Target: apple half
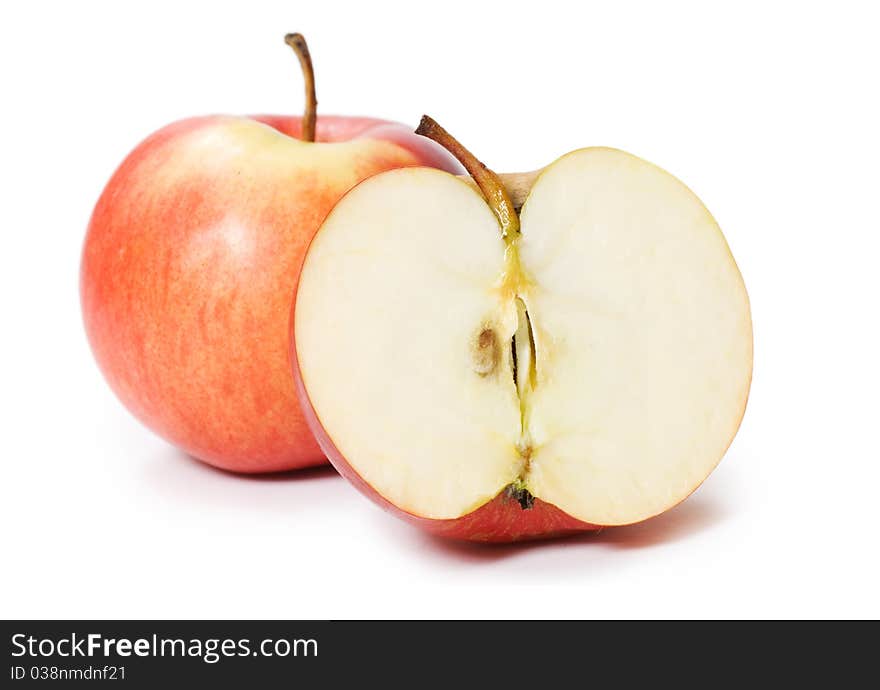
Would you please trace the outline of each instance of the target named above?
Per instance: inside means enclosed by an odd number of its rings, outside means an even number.
[[[644,160],[611,148],[585,148],[568,153],[539,172],[511,184],[529,187],[519,211],[499,178],[428,117],[418,131],[440,142],[461,160],[476,184],[433,168],[407,168],[379,174],[353,188],[328,215],[306,253],[291,321],[294,372],[306,417],[322,449],[340,472],[381,505],[435,533],[471,540],[508,541],[639,522],[674,507],[703,482],[729,447],[744,414],[752,371],[752,334],[749,303],[743,280],[719,227],[699,199],[675,177]]]

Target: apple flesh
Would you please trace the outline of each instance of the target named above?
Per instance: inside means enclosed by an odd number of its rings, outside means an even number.
[[[314,237],[304,262],[295,303],[291,352],[299,393],[317,441],[340,472],[380,505],[432,532],[462,539],[503,542],[639,522],[673,507],[698,487],[720,460],[738,428],[745,409],[752,369],[752,336],[749,303],[743,281],[718,225],[697,197],[672,175],[630,154],[607,148],[588,148],[569,153],[539,172],[524,199],[517,229],[504,230],[504,214],[474,186],[443,171],[415,168],[386,172],[360,183],[339,202]]]
[[[367,118],[319,117],[315,143],[300,140],[301,117],[259,116],[254,118],[214,116],[179,121],[150,136],[127,157],[105,188],[91,218],[82,255],[81,300],[86,332],[99,366],[118,397],[146,425],[193,456],[220,468],[241,472],[262,472],[294,469],[326,462],[302,415],[288,367],[288,321],[300,263],[315,230],[339,198],[356,183],[376,173],[401,166],[434,165],[458,172],[459,166],[442,148],[395,123]]]

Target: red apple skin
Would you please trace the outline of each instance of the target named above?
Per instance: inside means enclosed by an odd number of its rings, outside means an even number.
[[[382,496],[358,474],[335,445],[320,421],[309,398],[298,361],[293,325],[296,299],[290,320],[290,356],[297,392],[305,418],[318,444],[337,471],[366,496],[387,511],[420,528],[441,537],[476,542],[511,542],[563,536],[580,532],[601,530],[602,526],[586,523],[572,517],[551,504],[535,499],[531,508],[523,509],[517,500],[509,496],[503,491],[494,498],[471,513],[455,519],[435,519],[418,516],[397,507]]]
[[[284,116],[211,116],[178,121],[151,135],[128,156],[109,181],[93,212],[83,248],[80,281],[81,304],[87,336],[101,371],[120,400],[145,425],[192,456],[220,468],[245,473],[281,471],[321,464],[326,461],[300,410],[288,365],[288,326],[291,304],[305,250],[323,219],[343,193],[363,179],[391,168],[417,165],[438,167],[459,174],[461,168],[443,149],[401,125],[371,118],[319,117],[315,141],[331,144],[300,142],[301,118]]]

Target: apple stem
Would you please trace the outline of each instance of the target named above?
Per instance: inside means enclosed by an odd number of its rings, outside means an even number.
[[[299,59],[305,86],[305,107],[302,121],[301,140],[308,142],[315,142],[317,111],[317,102],[313,66],[306,40],[301,33],[290,33],[285,36],[285,43],[293,49]]]
[[[471,176],[483,194],[499,222],[505,240],[511,240],[520,233],[519,218],[510,196],[498,175],[488,168],[457,140],[429,116],[424,115],[415,133],[428,137],[447,149],[463,166]]]

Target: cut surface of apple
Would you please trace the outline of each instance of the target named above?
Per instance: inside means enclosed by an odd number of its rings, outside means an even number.
[[[746,405],[752,366],[752,334],[748,299],[741,276],[718,226],[698,198],[674,177],[650,163],[613,148],[587,148],[564,155],[539,174],[521,209],[519,232],[505,234],[481,190],[448,173],[424,168],[407,168],[373,176],[350,191],[328,216],[307,253],[294,306],[292,351],[304,405],[309,407],[316,435],[333,463],[382,503],[415,518],[447,522],[462,519],[496,500],[519,512],[551,506],[583,527],[630,524],[660,513],[686,498],[717,465],[737,430]]]

